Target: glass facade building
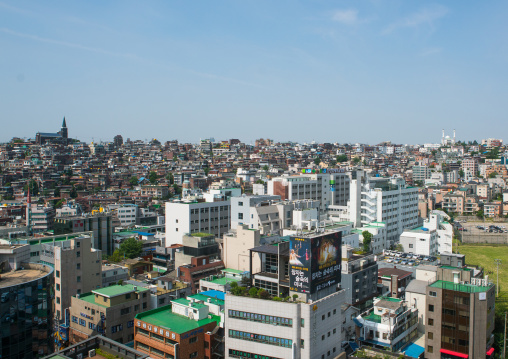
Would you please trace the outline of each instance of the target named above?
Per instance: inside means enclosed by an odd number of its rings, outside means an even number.
[[[0,329],[1,333],[0,352],[0,357],[16,359],[37,358],[50,354],[53,350],[52,326],[53,312],[52,296],[53,268],[46,265],[28,263],[23,265],[23,269],[1,274],[0,283]]]

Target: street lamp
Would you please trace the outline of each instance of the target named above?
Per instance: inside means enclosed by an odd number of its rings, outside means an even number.
[[[495,296],[499,296],[499,267],[501,264],[501,259],[495,259],[496,264],[497,268],[497,282],[496,286],[497,288],[496,287],[497,295]]]

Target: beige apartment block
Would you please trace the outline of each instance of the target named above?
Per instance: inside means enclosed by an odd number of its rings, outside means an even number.
[[[144,311],[148,310],[149,294],[149,289],[127,284],[123,285],[115,285],[100,289],[95,290],[81,295],[77,295],[71,298],[70,319],[70,328],[69,337],[72,345],[80,341],[99,334],[116,341],[120,343],[128,343],[133,341],[134,337],[134,319],[135,315]]]

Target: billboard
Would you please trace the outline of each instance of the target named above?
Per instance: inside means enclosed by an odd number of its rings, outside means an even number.
[[[290,290],[302,293],[313,293],[322,289],[338,284],[341,278],[341,232],[334,232],[320,235],[309,238],[303,237],[291,237],[290,240],[289,258]]]

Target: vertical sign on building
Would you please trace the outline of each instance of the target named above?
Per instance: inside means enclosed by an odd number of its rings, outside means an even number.
[[[290,256],[289,260],[290,272],[290,290],[302,293],[312,293],[340,283],[341,277],[341,232],[335,232],[326,234],[316,235],[312,237],[290,237]]]

